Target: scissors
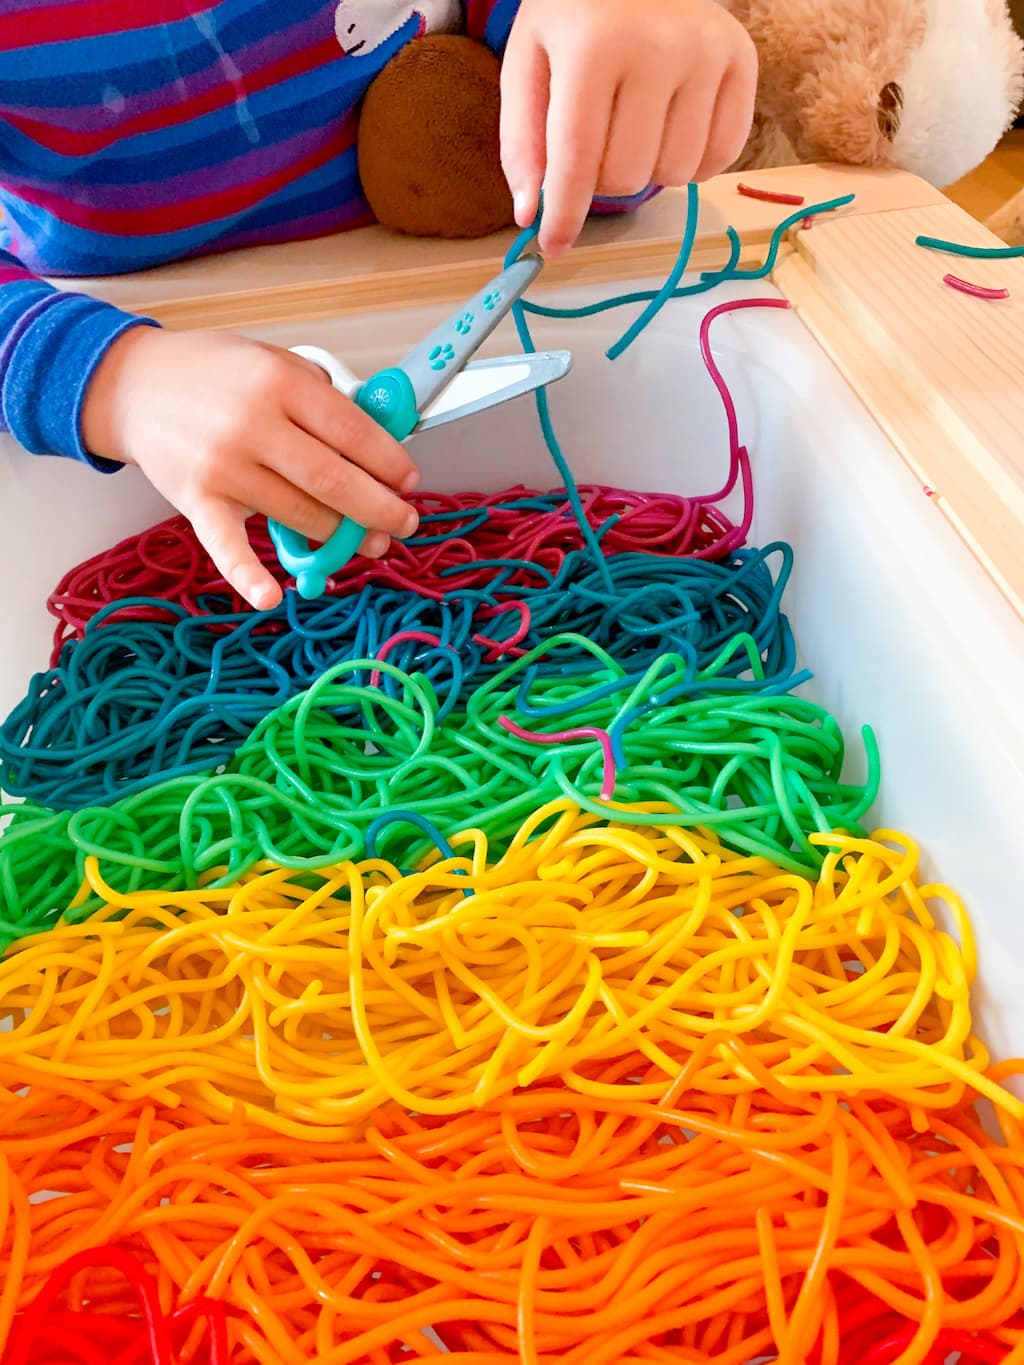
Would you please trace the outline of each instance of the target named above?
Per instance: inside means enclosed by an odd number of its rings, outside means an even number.
[[[296,346],[292,351],[320,366],[328,375],[335,389],[352,399],[398,441],[493,407],[563,378],[571,369],[572,357],[568,351],[539,352],[472,362],[472,357],[538,276],[543,264],[539,256],[528,254],[506,269],[393,367],[379,371],[364,383],[333,355],[316,347]],[[316,599],[325,593],[328,578],[346,564],[358,550],[366,529],[347,518],[329,540],[314,550],[304,536],[272,520],[268,528],[281,566],[295,579],[297,590],[304,599]]]

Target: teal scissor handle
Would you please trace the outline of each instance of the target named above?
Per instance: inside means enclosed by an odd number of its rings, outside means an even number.
[[[540,272],[542,262],[538,256],[524,256],[509,266],[463,307],[409,352],[398,366],[380,371],[363,384],[337,359],[319,348],[295,347],[293,352],[324,368],[336,390],[350,398],[399,442],[407,440],[430,405],[469,361]],[[271,520],[268,528],[281,566],[295,579],[299,594],[310,601],[324,595],[329,577],[343,567],[358,551],[367,530],[347,518],[330,539],[316,550],[298,533]]]
[[[333,356],[317,348],[297,347],[293,351],[326,370],[335,389],[349,397],[397,440],[404,441],[414,430],[419,420],[412,383],[403,370],[397,368],[382,370],[363,383]],[[268,530],[280,563],[287,573],[295,578],[298,593],[307,600],[315,600],[325,593],[329,577],[345,565],[358,552],[367,530],[347,517],[327,542],[314,550],[301,534],[275,521],[268,522]]]

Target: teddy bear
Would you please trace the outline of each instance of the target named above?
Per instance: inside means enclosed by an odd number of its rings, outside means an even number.
[[[1004,0],[723,0],[753,37],[760,59],[758,101],[752,134],[734,171],[818,161],[905,169],[943,189],[982,162],[1015,119],[1024,86],[1024,50]],[[351,54],[365,50],[373,15],[373,44],[425,34],[401,47],[369,87],[362,110],[357,152],[364,193],[379,222],[399,232],[423,236],[480,237],[513,224],[512,203],[499,160],[500,64],[487,48],[456,32],[459,6],[446,0],[339,0],[337,30],[342,47]]]
[[[1024,48],[1015,30],[1005,0],[787,0],[723,0],[756,41],[760,73],[755,125],[736,170],[810,162],[895,167],[912,173],[941,189],[947,187],[980,165],[1014,121],[1024,92]]]
[[[419,237],[478,238],[512,225],[514,218],[512,197],[501,167],[499,151],[500,62],[486,46],[465,36],[433,33],[402,48],[370,85],[361,107],[357,149],[363,193],[378,222],[392,230]]]

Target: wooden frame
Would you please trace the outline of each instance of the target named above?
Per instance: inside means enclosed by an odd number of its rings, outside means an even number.
[[[918,233],[981,246],[1001,244],[991,233],[929,186],[901,173],[814,166],[745,174],[756,185],[804,195],[806,204],[855,193],[852,206],[790,235],[771,276],[932,497],[1024,620],[1024,259],[969,262],[916,247]],[[318,241],[242,251],[132,276],[90,281],[88,291],[173,327],[244,328],[463,298],[491,276],[510,239],[504,235],[473,243],[407,240],[373,228]],[[549,266],[542,278],[545,288],[665,275],[677,253],[684,215],[681,195],[671,191],[632,217],[593,223],[569,259]],[[727,251],[726,226],[737,228],[745,265],[762,259],[774,227],[794,209],[741,196],[732,175],[705,185],[693,265],[704,269],[722,263]],[[1012,291],[1009,302],[992,303],[961,294],[942,283],[947,272]]]

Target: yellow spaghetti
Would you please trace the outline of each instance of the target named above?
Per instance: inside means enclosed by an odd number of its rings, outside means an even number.
[[[706,835],[666,828],[614,828],[560,800],[525,822],[505,856],[489,864],[484,836],[467,832],[447,857],[408,876],[380,860],[326,868],[314,874],[264,869],[237,887],[116,895],[89,873],[109,912],[23,941],[0,965],[1,1055],[34,1074],[89,1082],[113,1097],[187,1105],[209,1118],[229,1119],[241,1104],[248,1120],[297,1137],[350,1137],[376,1108],[391,1100],[424,1115],[454,1115],[522,1087],[557,1078],[577,1093],[615,1099],[619,1085],[594,1078],[592,1067],[637,1052],[653,1072],[633,1096],[653,1100],[678,1076],[710,1095],[754,1092],[769,1074],[785,1094],[893,1095],[922,1110],[952,1108],[974,1087],[1018,1117],[1024,1105],[985,1077],[988,1055],[972,1033],[968,991],[976,967],[970,929],[952,892],[919,882],[913,842],[884,830],[873,840],[818,835],[828,853],[817,881],[729,851]],[[756,1075],[727,1044],[741,1039],[760,1065]],[[934,923],[942,909],[952,913],[960,944]]]

